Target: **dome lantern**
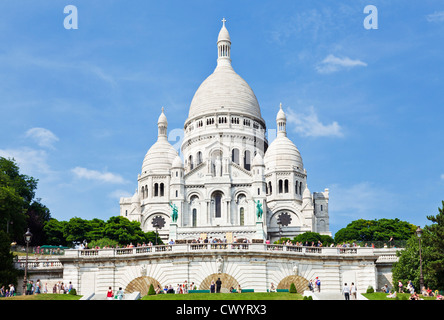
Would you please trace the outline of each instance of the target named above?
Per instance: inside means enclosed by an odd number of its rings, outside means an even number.
[[[217,62],[218,66],[221,65],[231,65],[230,50],[231,52],[231,40],[228,31],[225,26],[226,19],[224,18],[222,19],[223,25],[218,36],[217,47],[218,45],[218,58]]]

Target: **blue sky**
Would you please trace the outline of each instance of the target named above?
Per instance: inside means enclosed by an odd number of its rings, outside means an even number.
[[[444,3],[440,1],[187,1],[43,1],[5,0],[0,2],[0,156],[15,158],[24,173],[39,179],[37,195],[59,221],[74,217],[107,219],[119,213],[119,197],[134,194],[144,155],[157,138],[156,122],[162,105],[168,118],[171,145],[179,146],[179,141],[176,135],[183,127],[191,100],[199,85],[215,69],[217,53],[216,42],[222,18],[226,18],[232,42],[232,64],[237,73],[247,81],[256,94],[269,130],[276,129],[275,118],[281,101],[288,118],[288,136],[300,150],[308,176],[308,186],[312,192],[330,188],[330,226],[333,234],[355,219],[397,218],[422,226],[429,224],[426,215],[436,215],[444,197],[444,130],[442,124],[444,117]],[[78,10],[78,29],[64,29],[64,8],[73,4]],[[367,4],[377,7],[378,29],[365,29],[363,22],[370,13],[363,13]]]

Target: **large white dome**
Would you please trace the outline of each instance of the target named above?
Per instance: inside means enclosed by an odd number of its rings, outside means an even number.
[[[189,114],[188,119],[199,117],[203,115],[213,115],[220,112],[229,112],[235,114],[239,114],[248,116],[264,124],[262,117],[259,104],[253,91],[246,81],[235,72],[231,65],[231,60],[230,56],[231,48],[231,42],[229,34],[225,26],[225,20],[219,35],[217,43],[218,47],[218,53],[217,66],[212,74],[203,81],[195,93],[190,105]]]
[[[247,115],[262,121],[260,107],[256,97],[253,91],[246,81],[235,72],[231,66],[218,66],[212,74],[206,79],[205,79],[196,92],[192,100],[189,111],[189,119],[207,114],[213,114],[216,112],[229,112]]]

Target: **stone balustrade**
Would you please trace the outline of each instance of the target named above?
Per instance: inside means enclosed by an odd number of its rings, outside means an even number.
[[[65,255],[60,257],[61,259],[80,258],[86,258],[124,257],[163,254],[168,254],[202,252],[228,252],[233,253],[240,252],[271,253],[275,252],[281,254],[295,255],[324,256],[369,256],[374,255],[378,263],[392,263],[398,260],[396,253],[397,250],[403,250],[394,248],[377,249],[369,247],[318,247],[292,246],[271,244],[253,243],[193,243],[189,244],[181,244],[167,245],[147,246],[128,248],[90,249],[69,249],[65,251]],[[31,258],[28,261],[28,270],[59,269],[64,267],[58,258],[54,258],[43,260],[35,260]],[[20,259],[15,262],[15,268],[25,270],[26,259]]]

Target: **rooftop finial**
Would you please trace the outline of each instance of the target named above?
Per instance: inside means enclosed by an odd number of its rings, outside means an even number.
[[[223,26],[225,26],[226,19],[224,17],[223,20],[222,18]]]

